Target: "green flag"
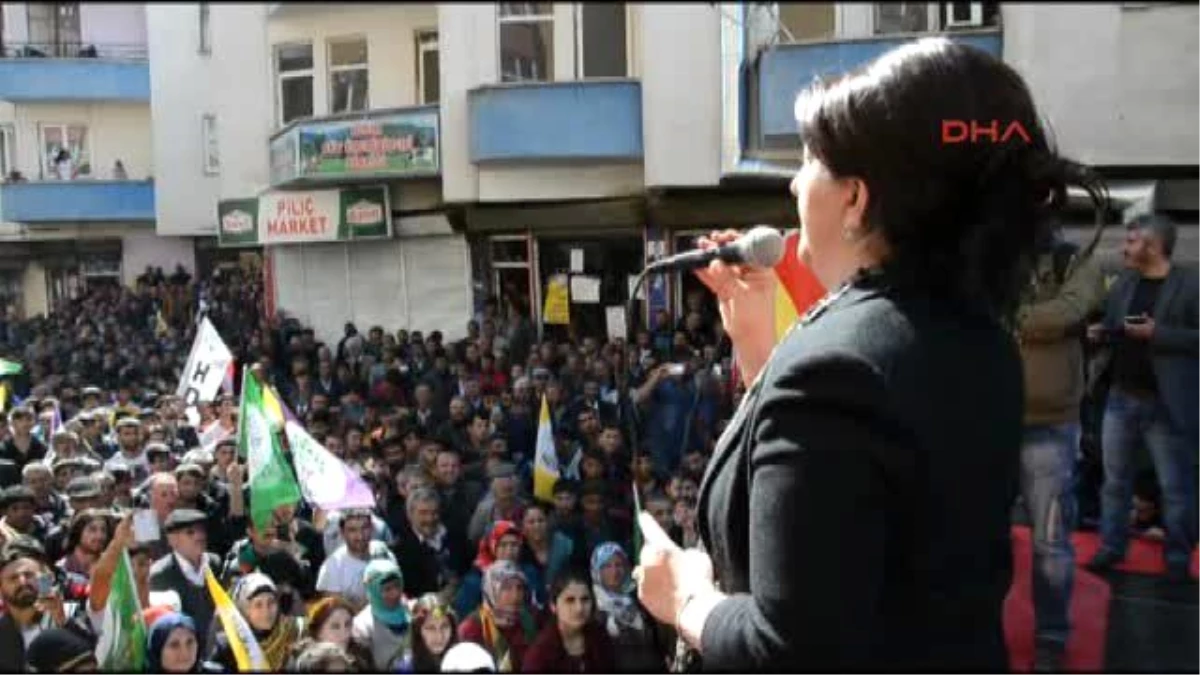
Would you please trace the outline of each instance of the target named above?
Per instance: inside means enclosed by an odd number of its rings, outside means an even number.
[[[23,366],[19,363],[0,358],[0,377],[19,374],[23,370]]]
[[[268,411],[264,405],[262,386],[247,368],[243,377],[241,405],[239,415],[239,445],[246,450],[251,518],[256,529],[262,530],[270,524],[272,513],[279,507],[298,503],[301,496],[300,488],[291,469],[284,458],[278,436],[272,429]]]
[[[128,551],[123,551],[112,578],[110,590],[104,610],[101,632],[96,649],[97,660],[103,672],[143,672],[146,665],[147,632],[137,592]]]

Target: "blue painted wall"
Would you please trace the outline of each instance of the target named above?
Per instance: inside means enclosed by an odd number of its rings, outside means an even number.
[[[127,101],[150,102],[150,81],[147,61],[114,61],[91,59],[36,58],[32,59],[0,59],[0,100],[33,102],[42,101]]]
[[[780,45],[763,54],[760,63],[759,109],[761,116],[760,133],[764,136],[787,136],[797,134],[794,112],[794,105],[797,94],[811,83],[815,77],[848,72],[871,61],[885,52],[915,38],[881,38],[816,44]],[[947,37],[1001,56],[1002,39],[999,33],[949,35]]]
[[[33,223],[64,222],[155,221],[154,185],[152,181],[111,181],[79,180],[18,183],[10,183],[0,186],[0,209],[4,221]]]
[[[480,163],[504,161],[582,159],[603,160],[638,159],[643,156],[641,82],[626,80],[586,81],[508,85],[481,88],[468,92],[471,162]]]

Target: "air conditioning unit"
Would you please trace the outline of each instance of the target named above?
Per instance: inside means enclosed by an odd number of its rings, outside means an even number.
[[[951,2],[944,3],[945,15],[945,28],[951,28],[978,27],[983,25],[983,8],[981,2]]]

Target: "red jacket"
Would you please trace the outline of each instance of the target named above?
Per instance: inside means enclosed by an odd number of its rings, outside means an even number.
[[[540,632],[537,638],[526,651],[522,659],[521,670],[525,673],[607,673],[616,672],[613,657],[613,646],[607,633],[592,620],[584,629],[584,653],[582,657],[582,663],[567,654],[556,621],[550,621]]]

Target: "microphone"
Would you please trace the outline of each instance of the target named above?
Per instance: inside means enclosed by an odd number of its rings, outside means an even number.
[[[784,238],[775,228],[763,225],[755,227],[733,242],[716,248],[691,250],[655,261],[646,268],[646,272],[680,271],[706,267],[712,260],[720,260],[726,263],[765,268],[773,267],[782,259],[784,251]]]

